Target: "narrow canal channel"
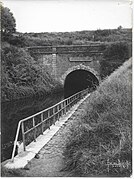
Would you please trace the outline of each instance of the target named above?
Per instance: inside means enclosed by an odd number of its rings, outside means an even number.
[[[64,99],[64,95],[62,91],[61,93],[54,94],[50,96],[44,97],[39,98],[41,99],[30,99],[20,100],[12,102],[6,102],[1,105],[1,162],[11,158],[12,151],[13,147],[13,143],[14,141],[18,123],[20,120],[25,118],[36,113],[53,105],[59,102]]]

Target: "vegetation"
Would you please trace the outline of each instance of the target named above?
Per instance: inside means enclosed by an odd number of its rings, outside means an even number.
[[[14,33],[16,30],[16,23],[12,13],[11,13],[9,8],[1,6],[1,30],[2,40],[6,40],[10,38],[12,33]]]
[[[65,170],[72,172],[74,176],[130,176],[132,171],[132,121],[132,81],[132,61],[130,60],[123,64],[119,69],[110,75],[107,79],[102,82],[96,91],[92,93],[92,94],[84,106],[84,111],[83,115],[77,117],[74,123],[70,129],[66,143],[66,147],[64,151],[64,157],[66,166]]]
[[[132,49],[130,44],[124,41],[122,42],[117,42],[108,44],[105,50],[104,51],[103,58],[104,59],[100,60],[100,67],[101,65],[100,70],[101,68],[100,74],[102,79],[108,76],[116,69],[120,66],[128,59],[132,56],[131,48]]]
[[[56,32],[50,33],[46,32],[38,33],[22,33],[16,32],[10,39],[10,43],[14,45],[14,44],[20,47],[35,46],[55,45],[87,45],[91,43],[92,42],[114,42],[124,41],[128,43],[131,43],[132,39],[132,30],[130,29],[108,29],[104,30],[86,31],[67,32]]]
[[[61,85],[53,79],[52,78],[45,68],[42,67],[42,65],[35,61],[28,53],[25,49],[20,48],[13,46],[10,45],[2,48],[2,77],[1,81],[2,87],[2,101],[18,99],[27,97],[40,96],[51,92],[55,90],[59,90],[61,87]]]
[[[108,45],[104,52],[103,60],[101,62],[101,78],[107,77],[98,88],[91,96],[88,100],[84,110],[85,114],[76,121],[70,130],[64,154],[66,166],[66,170],[73,172],[75,176],[131,176],[132,150],[132,138],[131,123],[132,113],[131,109],[132,105],[131,88],[131,77],[132,65],[130,60],[125,62],[131,55],[132,31],[131,29],[124,29],[120,27],[116,29],[112,29],[91,31],[49,33],[45,32],[41,33],[22,33],[16,32],[16,24],[15,19],[9,9],[1,6],[1,26],[2,48],[1,54],[2,58],[1,65],[2,63],[1,72],[2,70],[1,85],[2,101],[8,101],[28,97],[39,96],[56,91],[61,89],[59,82],[55,81],[44,67],[31,56],[26,49],[26,47],[31,46],[56,45],[76,45],[89,44],[92,42],[104,42]],[[4,177],[9,171],[9,176],[15,175],[14,172],[3,168],[2,171]],[[120,66],[124,62],[126,63],[110,76],[108,77],[114,70]],[[113,162],[117,167],[113,166]]]
[[[56,45],[68,45],[75,44],[73,45],[89,44],[92,42],[104,42],[108,45],[104,53],[104,57],[100,63],[101,67],[101,77],[103,78],[107,76],[112,72],[119,66],[127,59],[131,56],[131,51],[132,29],[124,29],[120,27],[116,29],[112,29],[91,31],[82,31],[70,32],[46,33],[48,32],[40,33],[24,33],[16,32],[16,24],[15,19],[9,9],[5,7],[1,6],[1,25],[2,47],[2,101],[17,99],[28,97],[42,95],[54,91],[61,89],[61,85],[51,77],[46,68],[42,68],[42,64],[38,62],[30,55],[26,49],[26,47],[31,46]]]
[[[21,48],[21,43],[18,40],[18,44],[20,43],[20,45],[16,46],[16,41],[14,44],[12,43],[14,38],[13,32],[15,32],[15,20],[13,16],[13,15],[8,8],[6,8],[2,7],[2,53],[1,51],[2,61],[1,60],[2,68],[1,67],[2,74],[1,83],[2,91],[1,89],[2,97],[2,101],[9,101],[27,97],[40,96],[53,92],[60,90],[62,88],[59,82],[55,81],[44,67],[42,67],[42,64],[38,62],[33,58],[32,58],[25,48]]]

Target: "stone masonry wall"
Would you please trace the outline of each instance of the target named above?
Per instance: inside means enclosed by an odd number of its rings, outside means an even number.
[[[100,69],[100,65],[101,55],[104,49],[104,46],[100,45],[93,44],[89,46],[65,46],[57,47],[31,47],[28,49],[33,57],[40,63],[42,63],[42,64],[45,68],[53,77],[59,81],[59,79],[64,86],[64,81],[67,75],[73,71],[79,69],[87,70],[88,71],[92,73],[99,79]]]

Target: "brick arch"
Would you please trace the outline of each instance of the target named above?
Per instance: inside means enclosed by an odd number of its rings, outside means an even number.
[[[65,80],[68,75],[69,74],[74,71],[77,70],[81,70],[79,69],[89,71],[91,73],[99,80],[97,81],[100,81],[99,76],[99,75],[94,69],[89,67],[90,66],[86,66],[82,64],[76,66],[74,66],[70,68],[61,76],[60,80],[63,86],[65,81]]]

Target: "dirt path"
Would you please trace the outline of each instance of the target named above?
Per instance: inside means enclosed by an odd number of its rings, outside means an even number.
[[[48,177],[46,176],[53,177],[64,177],[71,176],[71,174],[67,172],[62,170],[64,167],[63,155],[62,154],[66,143],[65,141],[67,137],[66,137],[72,124],[72,122],[82,115],[83,115],[84,111],[83,104],[84,106],[87,100],[87,98],[79,107],[75,112],[68,120],[53,137],[40,151],[35,158],[31,160],[27,166],[23,169],[21,171],[21,175],[25,177]]]

